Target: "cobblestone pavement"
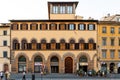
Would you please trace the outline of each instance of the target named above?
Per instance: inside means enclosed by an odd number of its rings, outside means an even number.
[[[36,74],[35,75],[35,80],[120,80],[120,74],[110,74],[106,76],[108,77],[97,77],[99,76],[91,77],[86,76],[82,77],[78,76],[74,74],[52,74],[42,75],[42,76],[38,73]],[[22,76],[24,75],[21,74],[11,74],[10,78],[11,76],[11,80],[22,80]],[[26,74],[26,80],[32,80],[32,74],[28,73],[30,74]]]

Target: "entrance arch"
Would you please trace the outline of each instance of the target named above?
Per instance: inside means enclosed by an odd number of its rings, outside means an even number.
[[[42,64],[43,61],[41,56],[36,56],[34,59],[34,72],[36,73],[40,73],[41,72]]]
[[[73,59],[70,57],[66,57],[65,60],[65,73],[73,73]]]
[[[24,56],[20,56],[18,59],[18,72],[20,72],[20,73],[24,71],[26,71],[26,58]]]
[[[86,56],[84,55],[80,57],[79,60],[79,70],[81,70],[85,72],[87,72],[88,68],[88,60]]]
[[[50,64],[51,68],[51,73],[59,73],[59,61],[58,57],[54,56],[53,56],[50,61],[51,66]]]
[[[4,72],[9,71],[9,69],[8,64],[4,64]]]
[[[114,71],[115,63],[110,63],[110,73],[114,73]]]

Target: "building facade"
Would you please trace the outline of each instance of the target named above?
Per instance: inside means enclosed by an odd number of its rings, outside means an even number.
[[[98,51],[99,57],[98,57],[100,62],[101,70],[107,70],[111,73],[120,73],[120,22],[116,21],[99,21],[98,28]]]
[[[11,71],[10,58],[10,25],[7,23],[1,23],[0,26],[0,40],[1,38],[0,43],[0,54],[1,52],[0,57],[0,71],[5,71],[3,72],[10,71]]]
[[[22,71],[39,73],[44,70],[45,71],[49,73],[75,73],[76,71],[81,69],[86,72],[89,70],[93,69],[97,71],[98,70],[98,66],[97,57],[97,55],[98,57],[96,43],[97,45],[97,27],[98,21],[96,20],[82,20],[75,17],[75,9],[78,3],[79,2],[48,2],[49,9],[49,20],[10,20],[11,22],[11,66],[12,72],[18,73]]]

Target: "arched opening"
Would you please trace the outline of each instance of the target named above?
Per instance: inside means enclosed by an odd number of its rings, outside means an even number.
[[[18,40],[14,39],[12,43],[13,49],[14,50],[18,50],[20,45],[18,42]]]
[[[115,63],[110,63],[110,73],[114,73]]]
[[[42,39],[41,42],[41,49],[43,50],[47,49],[46,44],[46,39]]]
[[[120,74],[120,63],[118,63],[118,74]]]
[[[75,41],[76,40],[72,39],[70,41],[70,49],[73,49],[71,50],[75,49]]]
[[[107,71],[107,64],[104,62],[102,62],[101,65],[101,71]]]
[[[66,57],[65,60],[65,73],[73,73],[73,59],[70,57]]]
[[[36,73],[40,73],[43,69],[42,70],[42,65],[43,61],[41,56],[36,56],[34,59],[34,72]]]
[[[20,42],[22,43],[21,49],[26,50],[27,48],[27,41],[28,40],[24,39]]]
[[[20,56],[18,59],[18,72],[20,73],[24,71],[26,71],[26,58],[24,56]]]
[[[31,43],[32,45],[32,49],[35,50],[37,49],[37,40],[36,39],[32,39]]]
[[[66,48],[65,43],[66,43],[64,39],[61,39],[60,42],[60,48],[61,50],[65,50]]]
[[[81,70],[85,72],[87,72],[88,68],[88,60],[86,56],[81,56],[79,59],[79,70]]]
[[[59,73],[59,61],[58,57],[54,56],[53,56],[50,61],[51,69],[51,73]]]
[[[51,49],[55,50],[56,48],[56,41],[57,40],[53,39],[51,41]]]
[[[80,39],[79,42],[79,48],[80,50],[84,50],[85,46],[84,48],[85,45],[83,44],[85,43],[84,39]]]
[[[89,39],[88,44],[89,42],[89,50],[93,50],[94,48],[94,40],[93,39]]]
[[[9,69],[8,64],[4,64],[4,72],[9,71]]]

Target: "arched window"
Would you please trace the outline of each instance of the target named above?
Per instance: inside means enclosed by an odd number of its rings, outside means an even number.
[[[40,73],[41,71],[41,69],[42,65],[41,65],[43,61],[41,56],[36,56],[34,59],[34,72],[36,73]]]
[[[93,50],[94,48],[94,40],[93,39],[89,39],[88,44],[89,42],[89,50]]]
[[[85,43],[84,39],[80,39],[79,42],[79,48],[80,50],[84,50],[85,47]]]
[[[18,72],[21,72],[26,71],[26,58],[24,56],[20,56],[18,59]]]
[[[51,62],[59,62],[59,61],[58,57],[54,56],[51,58]]]
[[[70,41],[70,49],[73,49],[71,50],[75,49],[75,41],[76,40],[72,39]]]
[[[41,41],[41,49],[45,50],[46,48],[46,41],[47,40],[43,39]]]
[[[36,39],[32,39],[31,43],[32,45],[32,49],[35,50],[37,49],[37,43]]]
[[[86,56],[82,56],[79,58],[79,62],[88,62],[87,57]]]
[[[24,39],[20,42],[22,43],[21,49],[26,50],[27,48],[27,41],[28,40]]]
[[[51,49],[56,49],[56,43],[55,39],[52,39],[51,42]]]
[[[66,45],[65,47],[65,41],[66,40],[62,39],[60,41],[60,49],[65,50]]]
[[[41,56],[37,56],[34,58],[34,62],[42,62],[43,61]]]
[[[59,61],[58,57],[54,56],[50,59],[51,71],[51,73],[59,73]]]
[[[34,23],[32,24],[30,24],[30,30],[37,30],[38,28],[38,24]]]
[[[19,45],[18,40],[14,39],[13,42],[13,50],[18,50],[20,46],[20,43]]]
[[[23,30],[28,30],[28,24],[24,23],[22,25],[21,23],[20,29]]]

